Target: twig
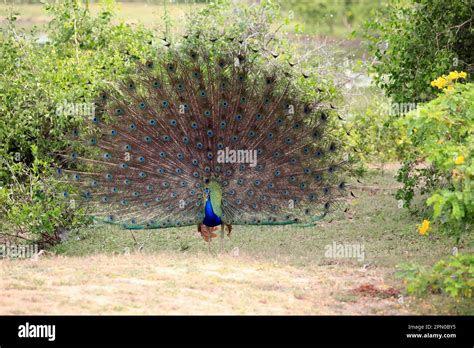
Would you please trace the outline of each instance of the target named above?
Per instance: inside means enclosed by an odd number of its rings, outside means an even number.
[[[470,18],[464,22],[458,25],[455,25],[448,28],[451,29],[457,28],[456,33],[457,34],[462,27],[472,21],[473,18],[472,17]]]
[[[31,242],[34,240],[30,239],[29,239],[25,237],[21,236],[18,233],[17,235],[11,234],[4,232],[0,232],[0,235],[9,236],[9,237],[18,238]]]

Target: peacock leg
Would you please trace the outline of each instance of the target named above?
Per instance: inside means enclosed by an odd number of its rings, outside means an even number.
[[[227,231],[227,235],[230,239],[230,237],[232,230],[232,225],[230,224],[226,224],[227,229],[228,233]]]
[[[208,252],[210,255],[211,251],[211,244],[210,246],[211,238],[211,233],[207,227],[202,223],[201,223],[197,225],[198,231],[201,235],[203,239],[207,242],[208,246]]]
[[[223,252],[224,248],[224,229],[225,225],[223,224],[221,224],[220,242],[220,251]]]

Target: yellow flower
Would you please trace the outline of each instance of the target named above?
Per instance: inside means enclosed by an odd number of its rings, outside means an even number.
[[[440,90],[441,89],[447,85],[448,84],[448,80],[444,77],[446,76],[444,74],[443,76],[438,78],[437,82],[437,86]]]
[[[453,80],[457,79],[459,77],[459,73],[456,71],[452,71],[454,72],[450,72],[448,76],[448,79]]]
[[[442,89],[448,82],[445,77],[445,75],[443,75],[432,81],[431,84],[433,87],[437,87],[438,89]]]
[[[458,165],[464,164],[465,160],[465,157],[461,155],[462,156],[458,156],[455,160],[455,164]]]
[[[430,228],[430,221],[425,219],[420,226],[419,225],[418,231],[420,235],[426,235]]]
[[[454,88],[453,84],[454,84],[457,79],[463,78],[463,79],[467,77],[467,73],[462,71],[460,72],[456,71],[452,71],[447,75],[443,75],[432,81],[431,82],[431,86],[440,89],[453,90]]]
[[[440,139],[437,141],[437,144],[443,144],[444,142],[444,140]]]

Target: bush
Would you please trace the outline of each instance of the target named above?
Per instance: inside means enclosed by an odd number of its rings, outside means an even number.
[[[8,222],[6,228],[2,228],[0,235],[5,239],[14,239],[18,238],[33,243],[37,243],[41,249],[56,245],[65,237],[70,230],[81,226],[89,222],[80,209],[66,201],[58,199],[58,192],[63,192],[68,186],[60,181],[54,180],[52,176],[43,175],[49,170],[49,163],[37,158],[37,147],[33,144],[32,149],[33,161],[31,167],[27,167],[24,163],[19,162],[11,165],[4,161],[9,170],[13,184],[6,187],[0,187],[0,211],[6,218]]]
[[[13,229],[9,236],[28,239],[45,247],[59,243],[64,230],[76,227],[87,221],[79,216],[81,211],[58,198],[58,192],[68,191],[50,176],[61,160],[61,155],[68,149],[68,134],[75,125],[81,122],[86,115],[76,115],[64,111],[64,105],[87,105],[93,101],[104,86],[126,75],[135,65],[136,60],[145,60],[153,49],[152,34],[142,27],[132,28],[122,23],[112,24],[110,8],[105,7],[97,16],[93,16],[75,0],[69,0],[46,6],[53,18],[47,27],[48,43],[38,44],[33,38],[37,33],[32,31],[31,36],[18,31],[15,27],[16,15],[10,15],[7,28],[2,31],[0,38],[0,115],[0,155],[1,219],[7,220],[6,227]]]
[[[445,293],[454,298],[460,297],[471,298],[474,285],[474,255],[470,254],[458,254],[446,260],[439,260],[430,270],[416,265],[411,264],[403,265],[401,270],[396,275],[404,280],[408,294],[422,296],[428,293]]]
[[[398,180],[405,185],[397,193],[397,198],[402,199],[408,208],[411,204],[413,199],[418,190],[422,194],[426,194],[426,204],[433,209],[429,211],[431,218],[439,222],[444,229],[458,238],[462,232],[472,232],[474,217],[474,134],[474,84],[449,84],[450,88],[445,88],[440,96],[400,119],[399,124],[402,131],[402,138],[399,142],[399,148],[405,158],[405,162],[398,174]]]
[[[144,60],[151,50],[149,43],[151,33],[141,28],[133,29],[123,24],[112,24],[111,19],[112,14],[105,8],[96,18],[79,6],[77,1],[69,0],[56,5],[46,7],[53,17],[48,27],[47,34],[50,41],[43,45],[38,44],[24,33],[18,33],[15,27],[15,16],[10,17],[9,27],[0,35],[0,87],[2,91],[0,95],[0,137],[2,141],[0,147],[0,155],[10,162],[22,162],[28,165],[32,163],[31,144],[38,145],[38,156],[42,159],[49,158],[66,147],[64,134],[78,121],[78,116],[58,112],[59,107],[67,103],[90,103],[98,95],[98,91],[111,81],[124,76],[134,65],[134,61],[140,59]],[[4,170],[0,170],[0,183],[9,184],[9,177]]]
[[[470,73],[472,82],[474,54],[474,23],[472,17],[472,4],[470,0],[411,0],[407,2],[398,2],[381,10],[375,20],[366,23],[366,36],[369,40],[369,48],[377,60],[373,67],[376,82],[394,102],[403,103],[426,101],[433,99],[439,92],[425,83],[451,70],[463,70]]]
[[[384,163],[398,159],[398,154],[396,150],[396,141],[399,137],[399,129],[392,124],[398,119],[387,106],[389,105],[388,100],[378,93],[370,96],[369,100],[365,103],[362,108],[358,108],[351,112],[351,118],[349,119],[350,133],[350,142],[359,149],[358,154],[360,161],[374,163],[382,162],[382,169]]]

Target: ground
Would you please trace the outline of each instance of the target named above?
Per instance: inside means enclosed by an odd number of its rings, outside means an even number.
[[[360,267],[330,265],[301,268],[290,266],[275,260],[264,262],[246,257],[223,255],[218,257],[206,255],[190,255],[163,253],[154,255],[135,254],[115,256],[60,257],[46,258],[38,261],[16,262],[3,262],[4,277],[0,281],[3,290],[0,302],[1,314],[203,314],[403,314],[413,312],[407,307],[399,304],[397,298],[367,298],[353,294],[352,289],[367,282],[383,289],[389,287],[384,280],[385,269],[364,269]]]
[[[421,237],[416,230],[419,222],[403,209],[399,209],[393,194],[397,184],[393,178],[394,168],[387,168],[383,174],[378,170],[371,170],[363,183],[352,188],[357,197],[350,201],[348,211],[336,214],[314,227],[261,227],[235,226],[231,239],[226,240],[225,250],[221,253],[216,240],[209,255],[206,244],[193,228],[170,229],[132,232],[108,226],[97,226],[72,233],[66,242],[52,251],[30,260],[0,260],[1,277],[0,314],[347,314],[474,314],[472,302],[454,300],[442,295],[429,295],[425,298],[416,299],[405,294],[403,284],[395,275],[400,264],[408,262],[429,265],[450,254],[455,244],[454,240],[435,232]],[[350,258],[332,258],[325,255],[326,246],[335,243],[364,245],[364,259]],[[468,246],[473,242],[465,239],[457,246],[461,252],[472,251]]]

